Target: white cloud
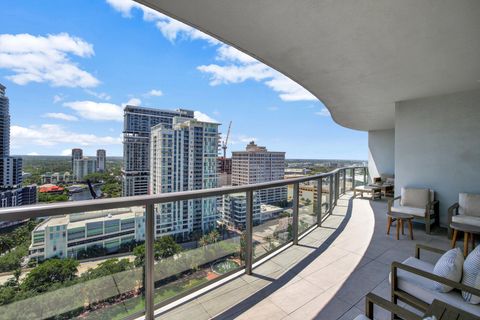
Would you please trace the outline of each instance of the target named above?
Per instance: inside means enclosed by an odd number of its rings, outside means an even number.
[[[70,156],[72,152],[72,149],[66,149],[62,150],[62,151],[60,155],[65,156]]]
[[[315,112],[315,115],[329,117],[331,116],[330,111],[329,113],[328,109],[324,108],[323,109],[317,112]]]
[[[36,152],[29,152],[31,153],[27,153],[27,155],[33,156],[37,156],[40,154]]]
[[[141,105],[141,100],[137,98],[132,98],[128,100],[124,105],[139,106]]]
[[[44,114],[44,117],[68,121],[77,121],[78,119],[77,117],[63,113],[48,113]]]
[[[284,101],[293,101],[316,100],[313,95],[301,86],[287,77],[244,53],[230,46],[222,45],[217,49],[217,60],[225,62],[225,65],[216,64],[202,65],[196,68],[200,71],[210,75],[210,84],[214,86],[222,84],[237,83],[241,83],[248,80],[261,81],[270,88],[279,93],[279,97]]]
[[[77,115],[85,119],[97,121],[123,121],[123,108],[115,104],[103,102],[97,102],[91,101],[85,100],[87,101],[79,101],[67,102],[62,105],[73,110],[77,113]]]
[[[123,16],[128,18],[132,16],[132,10],[137,9],[142,11],[144,20],[154,23],[166,39],[172,42],[180,38],[191,39],[200,39],[205,40],[212,44],[216,44],[220,43],[219,41],[202,32],[176,20],[140,4],[130,0],[106,0],[114,9],[122,13]]]
[[[250,56],[231,46],[223,44],[217,50],[217,55],[216,59],[221,61],[238,62],[245,64],[254,63],[258,63],[258,60]]]
[[[74,143],[77,145],[85,146],[106,145],[117,145],[121,144],[121,137],[103,136],[97,136],[93,134],[87,134],[68,131],[63,126],[51,124],[41,124],[43,125],[32,127],[24,127],[15,125],[11,126],[11,131],[12,145],[16,148],[27,146],[31,147],[32,145],[45,147],[49,147],[61,144],[69,144]]]
[[[275,91],[279,93],[279,97],[284,101],[294,101],[317,100],[314,96],[305,89],[293,81],[278,72],[258,61],[254,58],[228,45],[224,44],[208,35],[200,31],[190,27],[178,21],[168,17],[156,11],[130,0],[106,0],[113,8],[122,13],[123,17],[131,17],[133,9],[141,10],[145,21],[153,22],[161,32],[168,40],[173,42],[180,38],[193,40],[198,39],[206,40],[213,45],[217,45],[217,53],[216,60],[223,63],[197,66],[197,70],[210,75],[210,84],[214,86],[222,84],[241,83],[249,80],[260,81]]]
[[[23,85],[33,82],[41,83],[45,82],[49,83],[53,86],[80,87],[84,88],[97,86],[100,82],[91,74],[79,68],[75,62],[71,61],[69,55],[73,55],[84,58],[92,57],[94,54],[93,46],[87,42],[77,37],[73,37],[66,33],[59,33],[61,34],[42,36],[36,36],[29,34],[0,34],[0,68],[5,68],[15,73],[6,77],[18,85]]]
[[[92,90],[86,89],[85,91],[86,93],[102,100],[107,100],[107,101],[111,99],[111,96],[104,92],[101,92],[99,93]]]
[[[146,94],[149,96],[162,96],[163,94],[163,92],[161,90],[153,89],[151,90]]]
[[[198,120],[198,121],[214,123],[220,123],[206,114],[199,111],[194,111],[194,118]]]
[[[234,145],[240,144],[241,145],[245,145],[251,142],[252,141],[258,141],[258,138],[251,136],[249,136],[242,134],[238,135],[230,135],[228,143]],[[222,135],[222,141],[224,141],[226,133],[225,133],[223,134]]]
[[[308,91],[298,84],[285,76],[277,72],[277,75],[272,78],[272,79],[265,82],[266,85],[271,88],[275,91],[279,93],[279,97],[284,101],[310,101],[318,99]]]
[[[57,103],[63,101],[64,99],[63,95],[54,95],[53,99],[53,103]]]
[[[222,84],[237,83],[245,82],[247,80],[261,81],[273,77],[274,73],[273,70],[262,64],[258,63],[242,65],[232,65],[221,66],[216,64],[204,65],[197,67],[199,71],[210,74],[210,85],[214,86]]]

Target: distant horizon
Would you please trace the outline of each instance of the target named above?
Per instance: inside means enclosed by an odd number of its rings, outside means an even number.
[[[315,159],[299,158],[287,158],[284,160],[293,161],[297,161],[295,160],[302,161],[369,161],[366,159],[333,159],[335,158],[329,159],[325,159],[319,158]],[[71,156],[67,155],[23,155],[17,154],[19,155],[13,155],[11,156],[18,157],[40,157],[38,158],[44,157],[48,157],[67,158],[71,158]],[[107,157],[106,155],[107,160],[110,158],[119,159],[123,159],[123,156],[109,156],[107,152]],[[96,157],[96,155],[86,155],[86,157]]]

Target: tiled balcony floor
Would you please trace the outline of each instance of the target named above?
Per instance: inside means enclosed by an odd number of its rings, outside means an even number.
[[[390,236],[386,236],[386,201],[371,201],[364,199],[352,199],[349,193],[341,198],[332,215],[325,220],[321,228],[316,229],[301,240],[298,246],[292,246],[265,263],[254,269],[254,274],[250,276],[244,275],[162,315],[162,319],[288,319],[352,319],[357,315],[364,312],[364,296],[371,291],[390,300],[390,289],[388,278],[391,262],[395,260],[401,261],[414,254],[415,244],[419,242],[448,249],[449,243],[445,233],[426,235],[420,224],[414,227],[414,241],[408,240],[406,236],[397,241],[394,236],[395,228]],[[383,310],[375,311],[377,319],[390,319],[390,314]]]

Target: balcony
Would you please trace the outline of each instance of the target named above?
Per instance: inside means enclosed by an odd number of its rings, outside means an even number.
[[[333,212],[325,218],[320,226],[308,232],[299,240],[298,245],[292,245],[254,268],[251,275],[243,275],[173,309],[161,313],[160,319],[233,319],[352,319],[365,312],[365,295],[371,291],[390,301],[390,286],[388,278],[391,262],[401,261],[413,255],[417,243],[429,244],[441,248],[449,248],[449,242],[444,233],[427,235],[419,228],[414,229],[415,241],[403,239],[397,241],[393,235],[386,235],[386,201],[372,201],[368,199],[353,198],[350,191],[339,198]],[[376,319],[390,319],[390,313],[381,309],[376,311]],[[433,257],[423,257],[427,260]]]
[[[252,185],[124,198],[93,200],[1,209],[0,221],[39,218],[44,220],[36,226],[29,254],[35,259],[48,254],[61,258],[52,261],[78,261],[75,275],[68,279],[57,280],[61,273],[50,274],[56,284],[52,286],[49,279],[43,287],[38,284],[45,280],[39,274],[24,270],[22,285],[28,288],[26,296],[16,297],[0,307],[0,312],[8,317],[21,313],[27,318],[75,317],[93,318],[135,318],[164,312],[177,313],[209,302],[213,308],[203,315],[208,318],[230,312],[239,312],[249,306],[266,304],[262,300],[269,295],[281,297],[287,292],[308,283],[312,296],[290,301],[299,304],[333,291],[332,287],[340,288],[345,280],[365,263],[380,264],[367,255],[373,250],[388,250],[387,246],[378,248],[375,239],[386,238],[375,233],[376,220],[386,203],[375,203],[377,208],[369,206],[369,200],[352,200],[350,189],[355,185],[364,184],[367,178],[366,167],[341,168],[326,174]],[[158,248],[166,244],[156,238],[154,206],[158,204],[171,205],[195,199],[214,200],[224,195],[244,193],[246,204],[246,222],[243,231],[230,227],[210,241],[206,232],[195,247],[190,243],[170,255]],[[261,190],[291,186],[294,191],[290,201],[270,212],[260,211],[260,206],[254,206]],[[320,203],[302,202],[299,197],[299,187],[307,183],[321,191],[322,197]],[[334,283],[329,276],[310,276],[315,281],[307,282],[308,277],[338,258],[342,258],[335,263],[344,264]],[[141,245],[143,241],[133,243],[125,240],[141,239],[144,233],[144,255],[139,255],[134,245]],[[89,244],[104,241],[103,250],[89,248]],[[124,259],[122,263],[108,266],[112,259]],[[279,303],[288,309],[281,311],[287,314],[297,309]],[[217,300],[219,292],[232,292]],[[355,292],[357,300],[366,292]],[[254,214],[265,218],[254,219]]]

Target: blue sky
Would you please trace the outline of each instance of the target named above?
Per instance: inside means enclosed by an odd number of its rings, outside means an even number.
[[[282,75],[240,52],[178,22],[127,0],[59,0],[25,1],[3,0],[0,15],[0,82],[7,87],[7,94],[10,99],[12,154],[37,154],[54,155],[67,154],[72,147],[82,147],[87,155],[93,155],[97,148],[105,148],[108,155],[122,155],[121,133],[123,124],[122,107],[125,103],[168,109],[184,108],[195,110],[201,119],[210,118],[222,123],[221,131],[225,133],[229,120],[233,121],[229,150],[241,150],[251,138],[273,150],[287,152],[287,158],[306,158],[367,159],[367,133],[344,128],[334,123],[325,107],[305,90]]]

